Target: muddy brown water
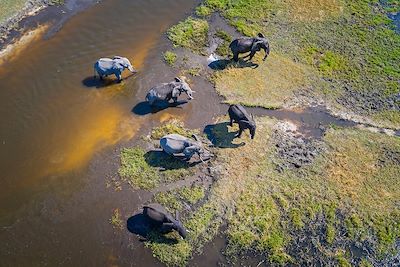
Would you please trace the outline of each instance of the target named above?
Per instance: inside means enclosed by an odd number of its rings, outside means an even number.
[[[160,266],[136,236],[129,233],[125,227],[121,230],[112,228],[109,221],[115,208],[120,209],[124,222],[140,208],[141,204],[151,199],[151,193],[139,190],[134,191],[124,184],[122,191],[115,191],[113,186],[107,188],[106,183],[117,173],[120,147],[134,144],[142,134],[146,134],[154,126],[175,116],[185,121],[187,126],[201,128],[213,122],[213,117],[225,113],[228,107],[219,104],[221,100],[207,81],[200,77],[191,78],[192,89],[196,91],[194,100],[181,106],[152,113],[143,102],[147,90],[156,83],[170,81],[177,75],[177,70],[167,67],[161,60],[162,52],[172,47],[165,37],[166,29],[188,15],[199,1],[193,0],[105,0],[66,20],[70,16],[55,16],[62,8],[48,9],[33,18],[29,18],[26,25],[35,25],[35,21],[46,26],[38,38],[1,61],[0,70],[0,239],[2,246],[0,252],[0,266],[35,266],[39,265],[86,266]],[[109,81],[104,84],[92,79],[93,63],[98,57],[121,55],[131,58],[139,73],[127,78],[120,84]],[[341,123],[322,111],[308,110],[300,112],[253,110],[254,115],[266,115],[293,121],[311,135],[316,136],[321,134],[320,124]],[[205,255],[193,258],[192,266],[213,266],[223,259],[219,251],[224,245],[224,239],[218,238],[214,242],[205,247]]]

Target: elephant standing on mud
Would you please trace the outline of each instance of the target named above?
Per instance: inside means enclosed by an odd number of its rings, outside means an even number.
[[[143,206],[143,215],[147,217],[153,225],[157,226],[162,233],[167,233],[176,230],[183,239],[185,239],[187,234],[186,230],[180,221],[178,212],[176,212],[175,219],[162,205],[155,203]]]
[[[204,162],[202,156],[205,152],[203,147],[201,143],[195,135],[194,136],[195,141],[183,136],[176,134],[170,134],[161,138],[160,143],[161,148],[169,155],[173,155],[183,153],[185,157],[184,160],[190,160],[193,155],[197,154],[202,162]]]
[[[228,112],[230,119],[229,125],[232,127],[234,121],[235,122],[239,124],[239,131],[237,137],[239,137],[240,138],[242,133],[245,129],[249,129],[251,137],[251,139],[254,139],[256,129],[256,125],[254,119],[252,115],[250,116],[244,108],[243,106],[239,105],[230,105]]]
[[[270,52],[269,42],[268,41],[264,36],[264,35],[260,33],[259,32],[258,37],[243,37],[236,39],[235,40],[231,42],[230,46],[229,46],[233,54],[233,58],[236,63],[239,59],[239,54],[244,53],[251,52],[246,56],[244,58],[250,57],[249,58],[251,61],[256,52],[261,51],[259,50],[264,49],[265,53],[265,57],[263,58],[264,62],[268,56]]]
[[[168,101],[172,98],[175,104],[178,98],[183,92],[187,94],[189,100],[193,99],[192,93],[196,91],[192,91],[189,85],[182,79],[176,77],[174,81],[168,83],[164,83],[157,85],[150,89],[146,96],[146,101],[148,101],[149,105],[153,106],[156,102],[161,101]]]
[[[121,77],[122,72],[126,69],[127,69],[133,73],[137,72],[136,71],[133,67],[129,60],[127,58],[118,56],[114,56],[111,60],[111,58],[101,58],[94,64],[94,68],[95,76],[96,78],[96,73],[98,74],[101,80],[105,77],[109,76],[114,74],[117,78],[119,82],[122,80]]]

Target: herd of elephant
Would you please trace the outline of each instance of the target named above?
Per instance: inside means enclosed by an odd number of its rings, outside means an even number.
[[[168,134],[160,139],[160,145],[164,152],[172,156],[183,155],[183,160],[187,161],[191,159],[193,155],[197,154],[201,161],[204,162],[202,155],[206,152],[201,142],[194,134],[193,139],[177,134]],[[177,77],[171,82],[158,84],[150,89],[146,96],[146,100],[151,107],[160,102],[168,102],[172,99],[176,104],[179,96],[184,92],[192,101],[194,92],[184,80]],[[163,207],[159,204],[156,203],[143,206],[143,215],[147,217],[153,225],[159,229],[162,233],[170,232],[176,230],[182,238],[186,238],[187,232],[180,220],[178,214],[174,217]],[[229,46],[233,54],[233,60],[237,62],[241,53],[250,53],[244,57],[250,60],[254,57],[255,53],[262,49],[265,51],[264,62],[269,54],[270,50],[268,41],[260,32],[257,37],[243,37],[233,40]],[[133,73],[137,72],[126,57],[115,56],[114,58],[101,58],[94,64],[95,76],[98,74],[101,80],[110,75],[115,75],[119,82],[122,80],[121,75],[126,68]],[[243,131],[249,129],[251,139],[255,137],[256,125],[253,116],[248,113],[242,105],[230,105],[228,112],[230,120],[229,124],[232,128],[234,122],[239,125],[239,133],[235,136],[240,138]]]

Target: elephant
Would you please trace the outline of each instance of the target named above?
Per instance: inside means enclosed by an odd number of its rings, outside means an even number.
[[[179,213],[176,211],[175,218],[161,205],[157,203],[153,203],[147,205],[143,207],[143,215],[149,219],[151,223],[159,228],[162,233],[168,233],[174,230],[176,230],[183,239],[185,239],[187,235],[187,232],[183,225],[179,219]]]
[[[249,57],[249,60],[251,60],[255,54],[257,52],[261,50],[262,49],[264,49],[265,53],[265,57],[263,59],[264,62],[268,56],[270,52],[269,42],[268,41],[261,32],[260,34],[259,32],[258,37],[243,37],[233,40],[229,46],[233,54],[233,58],[236,63],[239,59],[238,57],[240,53],[245,53],[249,52],[251,53],[244,57],[245,58]]]
[[[167,154],[175,156],[175,154],[183,153],[185,157],[184,156],[184,160],[190,160],[193,155],[197,154],[202,162],[204,162],[202,156],[205,152],[203,147],[201,143],[197,137],[193,134],[195,141],[181,135],[177,134],[170,134],[165,136],[160,139],[160,146]]]
[[[119,83],[122,79],[121,78],[121,74],[126,68],[133,73],[137,72],[133,67],[128,59],[124,57],[119,56],[115,56],[111,59],[112,58],[100,58],[94,65],[94,77],[96,77],[96,73],[99,75],[101,80],[105,77],[106,77],[113,74],[117,77]]]
[[[172,98],[175,104],[179,96],[184,92],[188,95],[189,100],[193,99],[192,93],[194,93],[186,82],[182,79],[175,77],[175,80],[171,82],[159,84],[150,89],[146,96],[146,101],[148,101],[149,105],[153,106],[155,102],[160,101],[168,101]]]
[[[254,119],[252,115],[250,116],[244,108],[243,106],[239,105],[230,105],[228,112],[230,119],[229,125],[232,127],[233,123],[234,122],[238,123],[239,127],[239,131],[237,136],[235,136],[240,138],[242,133],[245,129],[249,129],[251,137],[251,139],[254,139],[256,129],[256,125]]]

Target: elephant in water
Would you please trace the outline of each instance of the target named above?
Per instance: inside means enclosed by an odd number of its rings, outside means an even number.
[[[150,220],[152,224],[156,225],[162,233],[167,233],[173,231],[171,230],[176,230],[183,239],[185,239],[187,234],[186,230],[180,221],[178,212],[176,212],[175,219],[162,205],[155,203],[143,206],[143,214]]]
[[[133,73],[137,72],[136,71],[133,67],[129,60],[127,58],[118,56],[114,56],[113,59],[109,58],[101,58],[94,64],[95,78],[96,76],[96,72],[100,77],[100,79],[104,79],[103,78],[113,74],[116,76],[119,82],[122,80],[121,77],[122,72],[126,69],[127,69]]]
[[[182,79],[176,77],[174,81],[168,83],[164,83],[157,85],[150,89],[146,96],[146,99],[151,106],[158,101],[168,101],[172,98],[175,104],[179,96],[184,92],[188,95],[189,100],[193,99],[192,93],[194,93],[186,82]]]
[[[194,154],[198,154],[200,160],[204,162],[202,156],[205,152],[201,143],[198,138],[194,134],[194,141],[186,137],[182,136],[178,134],[170,134],[161,138],[160,143],[161,148],[168,154],[173,156],[176,154],[183,153],[185,157],[184,160],[190,160]]]
[[[245,58],[249,57],[249,60],[251,60],[255,54],[257,52],[261,50],[262,49],[264,49],[265,53],[265,57],[263,58],[264,62],[268,56],[270,52],[269,42],[268,41],[264,36],[264,35],[260,33],[259,32],[258,37],[243,37],[236,39],[235,40],[231,42],[230,46],[229,46],[233,54],[233,58],[236,63],[239,59],[238,57],[240,53],[245,53],[250,52],[247,56],[243,57]]]
[[[254,119],[252,115],[250,116],[244,108],[243,106],[239,105],[230,105],[228,112],[230,118],[230,122],[229,124],[232,128],[233,122],[235,122],[239,124],[239,132],[237,136],[238,137],[240,138],[242,133],[245,129],[249,129],[251,137],[251,139],[254,139],[256,129],[256,125]]]

